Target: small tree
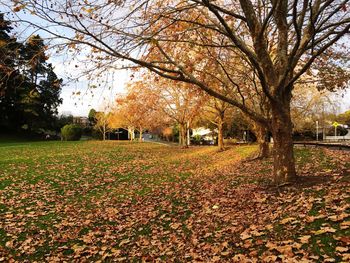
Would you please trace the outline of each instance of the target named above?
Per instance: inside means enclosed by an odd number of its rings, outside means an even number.
[[[106,133],[111,131],[111,128],[109,124],[110,113],[100,112],[96,112],[95,117],[96,122],[94,128],[102,134],[103,141],[105,141],[106,137]]]

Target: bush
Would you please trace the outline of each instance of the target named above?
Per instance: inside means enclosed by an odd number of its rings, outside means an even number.
[[[103,136],[102,136],[101,132],[95,129],[94,128],[91,132],[91,135],[93,139],[102,140]]]
[[[86,136],[92,136],[93,131],[92,127],[84,127],[83,130],[83,135]]]
[[[61,135],[63,139],[63,140],[67,141],[71,141],[78,140],[81,138],[82,134],[82,129],[80,126],[73,124],[67,124],[69,125],[65,125],[61,130]]]
[[[348,132],[349,131],[345,128],[341,126],[338,126],[337,129],[337,136],[345,136]],[[335,134],[335,128],[333,127],[329,129],[327,133],[327,136],[334,136]]]
[[[231,139],[224,139],[224,144],[227,145],[236,145],[238,141],[238,140],[234,138],[229,138]]]
[[[201,141],[202,137],[201,136],[197,134],[197,136],[196,134],[193,138],[194,141],[199,143]]]

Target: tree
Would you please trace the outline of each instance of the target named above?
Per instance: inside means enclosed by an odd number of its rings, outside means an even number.
[[[95,117],[96,122],[94,126],[94,128],[102,134],[102,138],[104,142],[106,139],[106,133],[111,131],[110,121],[111,115],[110,113],[102,112],[96,112]]]
[[[95,109],[92,108],[92,110],[91,108],[88,115],[89,123],[92,127],[93,126],[96,124],[96,113],[97,113]]]
[[[337,116],[337,120],[343,124],[350,126],[350,110],[346,111],[345,112],[340,114]]]
[[[38,86],[37,84],[37,89],[40,94],[39,103],[39,107],[38,111],[40,120],[43,122],[42,125],[44,127],[51,127],[50,125],[54,120],[58,113],[57,107],[62,103],[62,99],[60,97],[61,89],[63,80],[58,78],[58,77],[54,71],[52,64],[46,64],[45,73],[44,77],[40,81]]]
[[[293,181],[297,178],[294,161],[290,105],[295,82],[318,61],[325,61],[343,47],[334,45],[350,30],[350,15],[347,11],[348,1],[292,1],[285,0],[268,2],[262,1],[242,0],[228,4],[224,1],[195,0],[187,1],[145,1],[109,1],[105,3],[85,1],[67,1],[65,5],[50,5],[32,0],[16,1],[16,11],[25,8],[48,22],[76,30],[75,38],[68,35],[63,36],[51,31],[56,36],[70,41],[70,45],[85,44],[98,51],[98,55],[91,53],[91,57],[102,57],[101,60],[123,59],[148,69],[163,77],[196,85],[209,94],[239,108],[252,119],[272,132],[274,140],[274,179],[277,184]],[[224,59],[217,57],[223,70],[228,69],[230,64],[225,62],[237,54],[252,67],[258,76],[261,89],[267,99],[267,104],[271,110],[271,118],[267,118],[235,97],[225,96],[206,80],[202,78],[206,60],[194,60],[189,57],[182,59],[179,53],[184,50],[188,53],[204,46],[208,50],[225,50]],[[232,75],[232,71],[226,71],[228,80]],[[215,81],[215,76],[207,72],[211,79]],[[40,27],[44,30],[49,31],[47,27]],[[168,49],[169,45],[177,48]],[[150,56],[151,52],[158,56]],[[84,8],[88,2],[89,8]],[[203,72],[198,76],[197,71]],[[129,12],[126,7],[131,7]]]
[[[16,38],[10,36],[9,33],[14,29],[11,27],[11,23],[4,18],[4,14],[0,13],[0,73],[0,96],[4,96],[7,89],[14,88],[13,84],[14,80],[18,79],[20,77],[18,73],[15,68],[18,61],[17,51],[23,46],[19,43],[18,43]]]
[[[161,130],[168,125],[168,119],[160,109],[158,94],[152,92],[148,85],[148,82],[140,80],[134,80],[128,85],[126,94],[117,96],[116,103],[111,121],[111,125],[116,128],[122,127],[129,130],[131,140],[133,140],[134,132],[135,130],[139,132],[139,141],[142,142],[143,134],[144,130]]]
[[[213,98],[209,98],[207,102],[204,106],[202,110],[201,117],[202,119],[206,120],[215,125],[218,131],[218,145],[219,151],[223,151],[225,149],[224,146],[224,125],[228,118],[229,104],[221,100],[211,97]]]
[[[315,139],[316,129],[316,121],[318,122],[319,128],[319,133],[321,133],[325,136],[327,130],[331,119],[334,121],[335,116],[331,117],[335,111],[339,106],[336,101],[336,95],[334,91],[334,87],[328,86],[328,89],[323,89],[319,92],[316,91],[319,89],[318,84],[313,81],[309,82],[308,79],[303,78],[300,82],[295,85],[291,106],[291,113],[293,125],[293,131],[296,136],[305,137],[309,137],[306,139]],[[327,76],[324,77],[322,82],[326,80]]]
[[[57,108],[62,101],[60,95],[62,80],[57,77],[51,64],[47,64],[47,58],[45,54],[46,48],[43,41],[38,35],[30,37],[25,43],[18,42],[17,39],[8,35],[11,31],[10,23],[4,19],[3,15],[0,15],[0,52],[1,56],[0,73],[0,107],[3,113],[0,118],[0,125],[7,130],[18,130],[25,127],[28,131],[38,131],[41,129],[54,129],[54,124],[57,113]]]
[[[10,34],[12,30],[11,23],[4,18],[4,14],[0,13],[0,108],[2,112],[0,116],[0,125],[6,129],[10,129],[13,128],[15,119],[20,119],[20,106],[19,101],[21,92],[24,88],[25,77],[18,71],[19,59],[18,51],[23,48],[22,44],[18,42],[16,38],[11,36]]]
[[[174,130],[170,127],[166,127],[162,129],[161,134],[166,140],[167,141],[169,142],[170,140],[170,138],[174,136],[173,131]]]
[[[166,79],[159,79],[156,75],[148,73],[144,73],[141,81],[142,85],[140,85],[148,98],[149,103],[149,107],[156,111],[158,115],[164,115],[169,119],[171,119],[174,123],[179,125],[179,146],[188,147],[189,141],[189,130],[192,124],[199,115],[206,99],[206,97],[204,93],[193,85],[180,82],[176,82]]]
[[[57,132],[59,132],[63,126],[70,124],[73,124],[73,115],[60,115],[59,117],[58,115],[54,122],[54,130]]]

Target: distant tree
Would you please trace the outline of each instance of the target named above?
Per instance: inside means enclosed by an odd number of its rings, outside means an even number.
[[[201,112],[201,119],[205,120],[213,124],[214,124],[218,131],[218,147],[220,151],[224,150],[224,124],[227,123],[229,115],[228,112],[230,108],[229,104],[223,101],[217,99],[213,97],[207,99],[207,101],[204,105]]]
[[[97,111],[96,110],[92,108],[93,109],[90,109],[88,116],[88,118],[90,126],[94,126],[96,123],[96,115]]]
[[[58,132],[60,131],[63,126],[64,128],[64,126],[69,124],[73,124],[73,115],[59,115],[61,116],[56,116],[55,122],[54,126],[55,125],[54,129]]]
[[[227,131],[227,136],[230,137],[234,138],[238,140],[242,140],[244,132],[245,131],[249,130],[253,130],[252,123],[241,111],[234,111],[231,116],[231,119],[227,126],[228,126]]]
[[[170,140],[173,136],[173,129],[170,127],[166,127],[164,128],[163,128],[161,132],[163,137],[169,142]]]
[[[96,122],[94,126],[95,129],[101,133],[103,141],[107,140],[106,139],[106,134],[112,130],[112,129],[110,125],[110,119],[111,115],[110,113],[102,112],[96,112],[95,116]]]
[[[337,117],[337,121],[341,123],[349,126],[350,128],[350,110],[346,111],[345,112],[338,115]]]
[[[143,132],[147,129],[155,131],[160,130],[168,125],[167,116],[161,111],[161,107],[159,104],[159,94],[153,93],[153,91],[150,87],[148,82],[140,81],[134,81],[129,83],[127,91],[127,94],[117,96],[116,103],[113,113],[112,124],[115,128],[121,127],[129,130],[130,138],[133,141],[134,131],[139,131],[139,141],[142,141]]]
[[[178,125],[179,137],[179,146],[188,147],[189,137],[188,139],[189,130],[198,117],[207,98],[204,93],[193,85],[180,82],[176,82],[166,79],[159,78],[155,75],[149,72],[142,75],[142,80],[139,80],[137,86],[141,87],[143,94],[147,97],[143,97],[142,102],[147,101],[148,108],[153,110],[150,112],[156,112],[156,117],[151,118],[153,123],[156,120],[163,120],[167,124],[171,122]]]
[[[334,92],[324,89],[320,92],[317,92],[318,87],[317,83],[301,82],[295,86],[294,92],[291,104],[291,113],[293,125],[293,132],[297,137],[301,137],[303,139],[315,139],[316,135],[316,120],[318,123],[319,129],[319,133],[326,133],[329,125],[329,121],[334,120],[336,117],[333,113],[338,106],[336,100]]]

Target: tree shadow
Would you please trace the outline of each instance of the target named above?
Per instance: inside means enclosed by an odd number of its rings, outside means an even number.
[[[297,180],[295,182],[291,182],[281,185],[275,185],[271,179],[267,184],[265,180],[264,184],[260,185],[266,192],[271,193],[280,193],[286,191],[291,191],[296,192],[301,191],[305,189],[312,188],[312,187],[324,185],[332,181],[334,179],[330,176],[318,175],[302,175],[304,176],[299,176]]]

